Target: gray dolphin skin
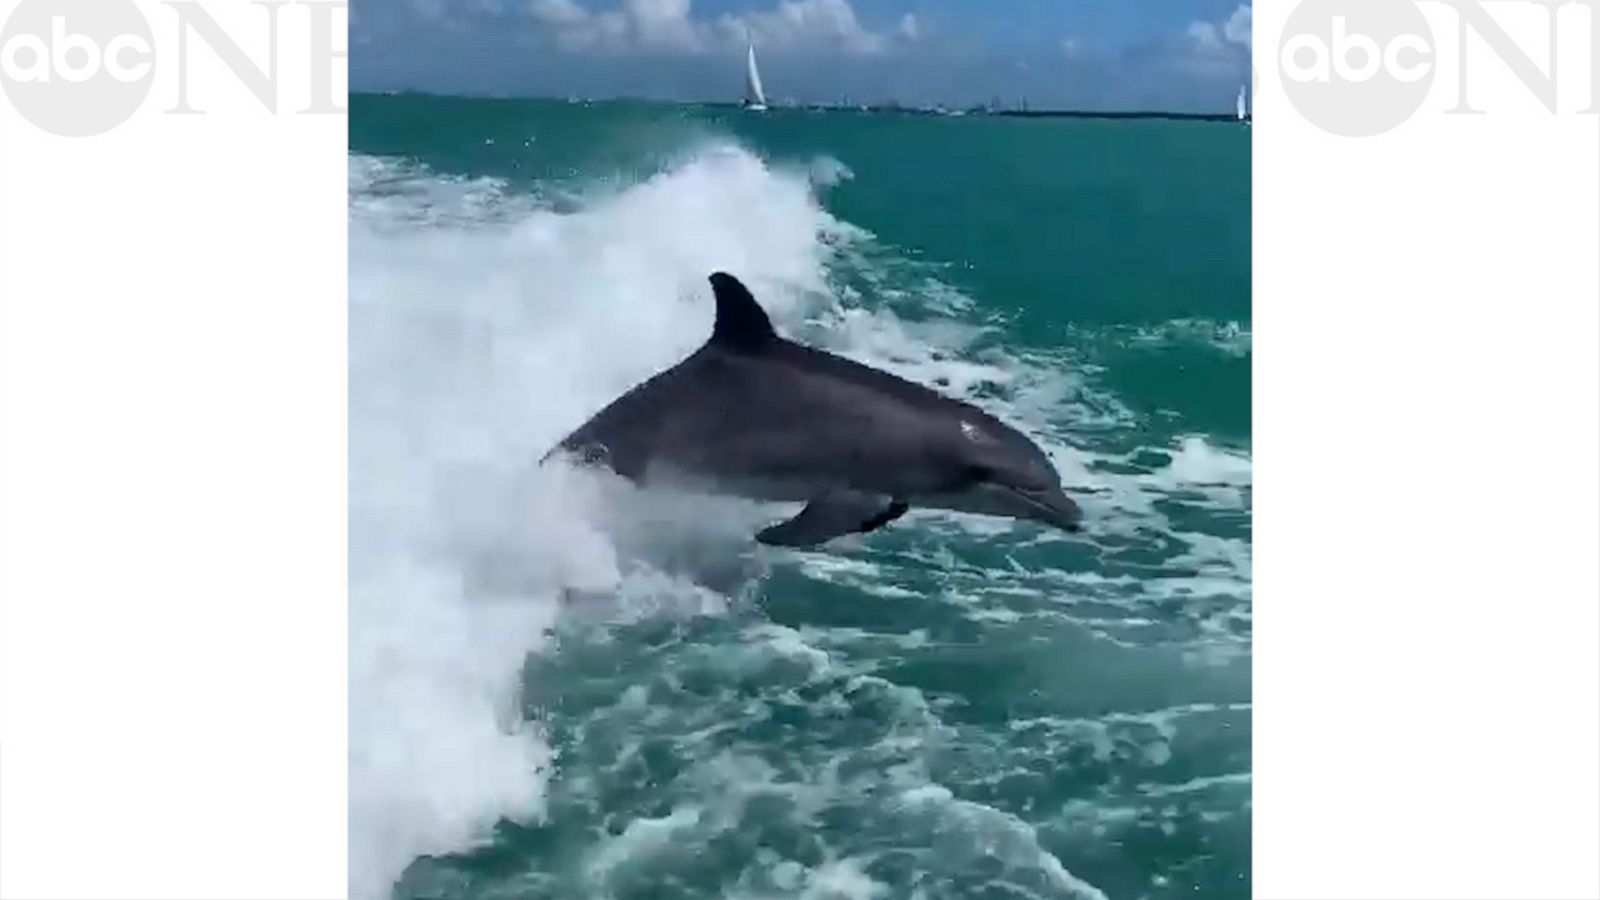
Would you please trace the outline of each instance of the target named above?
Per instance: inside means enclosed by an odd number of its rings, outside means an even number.
[[[848,533],[873,531],[899,518],[913,505],[1036,521],[1075,532],[1082,517],[1044,453],[1028,438],[981,410],[885,372],[779,337],[762,307],[736,278],[720,272],[710,276],[717,306],[711,339],[691,356],[621,396],[561,442],[545,459],[565,452],[582,464],[603,466],[639,485],[668,485],[759,500],[806,502],[798,516],[761,531],[755,538],[764,545],[812,547]]]

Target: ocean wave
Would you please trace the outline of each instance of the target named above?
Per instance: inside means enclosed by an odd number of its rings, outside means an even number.
[[[734,832],[757,796],[786,795],[796,824],[890,786],[908,799],[898,810],[874,809],[884,827],[942,830],[1000,846],[1009,875],[1046,896],[1100,896],[1044,848],[1029,822],[952,794],[929,773],[920,745],[947,730],[919,690],[886,680],[878,670],[985,616],[1019,630],[1049,619],[1116,642],[1178,645],[1223,668],[1248,641],[1249,553],[1249,453],[1196,436],[1113,449],[1085,442],[1085,433],[1135,431],[1139,417],[1085,373],[1072,351],[1021,351],[993,341],[992,328],[963,314],[975,304],[927,268],[893,257],[869,233],[826,212],[817,195],[849,174],[818,160],[795,169],[771,165],[738,146],[713,140],[650,176],[587,191],[565,184],[559,197],[497,179],[439,173],[410,160],[350,156],[351,644],[351,890],[359,900],[384,896],[416,856],[463,851],[490,838],[500,819],[536,823],[549,809],[554,740],[537,711],[547,688],[529,657],[549,648],[552,630],[577,626],[589,640],[699,614],[732,621],[729,644],[692,645],[676,634],[633,663],[661,670],[598,708],[574,742],[599,741],[617,723],[643,722],[685,740],[681,795],[585,849],[575,880],[599,894],[662,870],[651,848],[702,845]],[[981,404],[1038,435],[1089,513],[1094,550],[1007,521],[920,511],[862,552],[860,538],[820,552],[776,556],[805,579],[864,592],[901,618],[803,630],[737,618],[738,599],[706,586],[705,559],[734,560],[727,583],[742,584],[774,559],[747,549],[751,526],[772,511],[733,501],[653,498],[567,470],[533,466],[549,446],[618,394],[694,350],[710,331],[712,312],[706,275],[731,270],[748,283],[785,332]],[[762,726],[770,705],[727,686],[756,682],[803,699],[808,716],[869,709],[882,730],[843,758],[823,747],[781,772],[738,732]],[[733,891],[742,895],[877,895],[884,858],[825,846],[802,858],[762,857]],[[649,762],[638,743],[617,747],[614,768],[573,774],[562,803],[598,803],[608,778]],[[922,857],[925,871],[949,873],[959,860]],[[575,595],[609,598],[573,611]],[[850,783],[840,766],[864,766]],[[1156,616],[1177,600],[1193,607]],[[1075,546],[1072,565],[1055,554]]]
[[[561,435],[622,390],[694,348],[710,330],[705,275],[723,267],[742,273],[781,321],[795,322],[826,294],[825,261],[849,229],[819,209],[804,178],[779,176],[746,151],[714,145],[678,167],[564,213],[497,180],[439,174],[413,162],[356,155],[350,161],[351,469],[351,882],[354,896],[380,897],[416,856],[462,849],[488,837],[499,818],[534,820],[541,814],[551,749],[541,734],[514,714],[524,656],[541,648],[568,592],[587,589],[659,604],[665,594],[690,603],[697,588],[628,559],[628,536],[606,512],[604,487],[531,466]]]

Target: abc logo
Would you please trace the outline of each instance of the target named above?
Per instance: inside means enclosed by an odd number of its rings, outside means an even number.
[[[1415,82],[1426,76],[1432,68],[1432,50],[1420,36],[1414,34],[1400,35],[1381,48],[1376,40],[1365,34],[1349,35],[1346,16],[1334,16],[1332,24],[1332,47],[1314,35],[1300,34],[1285,42],[1283,49],[1283,68],[1288,77],[1299,82],[1330,82],[1334,76],[1349,82],[1365,82],[1383,72],[1402,82]]]
[[[155,65],[150,25],[130,0],[22,0],[0,31],[0,84],[18,112],[38,127],[61,136],[80,137],[103,133],[128,119],[143,102],[150,91]]]
[[[1314,124],[1335,134],[1354,137],[1374,136],[1396,127],[1417,111],[1431,89],[1435,60],[1428,23],[1411,0],[1306,0],[1291,15],[1285,27],[1279,57],[1285,93],[1298,111]]]
[[[67,32],[65,17],[52,15],[49,44],[32,34],[17,35],[0,47],[0,67],[11,80],[26,83],[49,83],[53,72],[70,82],[84,82],[94,77],[102,67],[116,80],[124,82],[138,81],[150,73],[150,43],[134,35],[120,35],[112,39],[103,50],[86,35]],[[130,57],[136,61],[130,65],[126,60]],[[31,54],[32,64],[24,62]]]

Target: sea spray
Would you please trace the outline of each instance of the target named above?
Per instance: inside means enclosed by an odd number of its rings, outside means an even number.
[[[1041,744],[1005,728],[1006,716],[1084,718],[1236,699],[1248,638],[1248,453],[1197,430],[1170,435],[1106,387],[1077,347],[1018,343],[1007,322],[986,319],[993,295],[966,296],[925,265],[826,210],[823,192],[857,190],[883,176],[851,154],[849,183],[818,172],[815,152],[770,162],[738,143],[698,140],[659,155],[672,161],[638,177],[550,180],[437,171],[408,158],[351,157],[351,882],[357,897],[383,897],[406,866],[450,884],[449,872],[478,872],[448,892],[548,897],[601,896],[635,883],[734,896],[920,889],[932,900],[984,876],[996,863],[979,853],[928,853],[923,835],[959,820],[975,842],[1005,847],[1003,877],[1050,896],[1139,895],[1120,847],[1186,838],[1188,804],[1223,819],[1204,840],[1232,841],[1248,780],[1248,713],[1195,712],[1137,749],[1102,759],[1072,731]],[[921,513],[872,538],[793,557],[749,549],[747,534],[774,510],[656,498],[536,461],[551,444],[617,394],[695,349],[710,330],[708,272],[732,270],[752,286],[784,332],[971,399],[1038,436],[1091,512],[1091,544],[976,517]],[[413,861],[481,846],[502,817],[560,849],[535,852],[514,836],[498,842],[515,872],[485,875],[468,860]],[[1237,847],[1203,844],[1154,866],[1179,889],[1185,873],[1235,864]],[[663,821],[663,851],[618,863],[615,835],[643,835]],[[1196,764],[1223,776],[1175,799],[1147,792],[1186,782]],[[1183,743],[1197,734],[1224,750],[1198,762]],[[1054,790],[1075,798],[1066,823],[1050,819]],[[707,557],[733,574],[706,585]],[[907,793],[946,802],[894,803]]]
[[[822,291],[828,245],[820,236],[837,226],[817,205],[803,176],[777,177],[749,153],[714,145],[683,165],[572,213],[557,213],[508,194],[494,181],[440,177],[419,167],[356,156],[351,164],[351,882],[356,897],[381,897],[414,857],[464,848],[487,837],[498,818],[538,818],[551,754],[537,730],[513,716],[522,658],[540,646],[569,592],[617,592],[630,572],[617,556],[600,489],[554,467],[541,472],[534,464],[565,432],[614,396],[693,349],[709,332],[711,313],[704,282],[710,271],[730,266],[759,288],[776,316],[795,316],[807,295]]]

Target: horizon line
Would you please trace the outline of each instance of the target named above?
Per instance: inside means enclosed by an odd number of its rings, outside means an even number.
[[[1189,112],[1153,109],[1088,109],[1033,107],[1027,105],[995,107],[986,104],[954,105],[942,104],[903,105],[893,100],[859,103],[836,101],[802,102],[788,99],[769,103],[770,111],[844,111],[923,114],[976,113],[983,115],[1022,118],[1060,117],[1073,118],[1157,118],[1204,121],[1239,121],[1236,112]],[[572,104],[627,103],[667,106],[695,106],[738,109],[742,105],[736,100],[680,100],[624,95],[589,97],[574,95],[537,94],[510,94],[493,92],[454,93],[414,88],[349,90],[346,95],[376,97],[409,95],[443,99],[502,101],[542,101]]]

